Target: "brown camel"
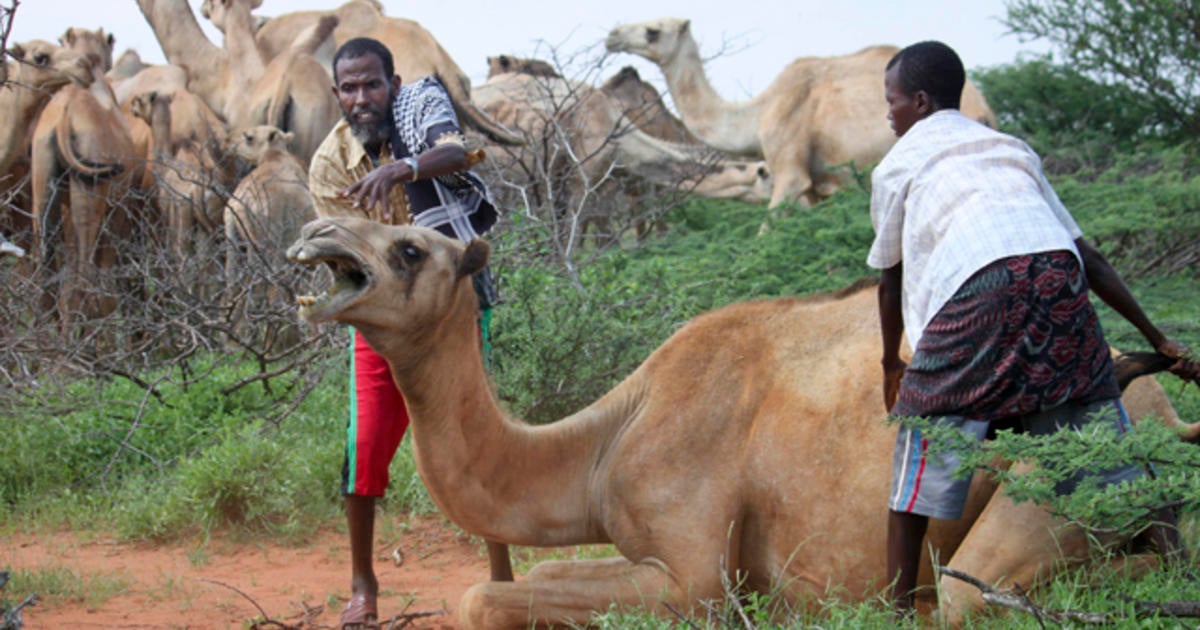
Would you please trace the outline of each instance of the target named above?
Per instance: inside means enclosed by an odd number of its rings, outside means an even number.
[[[496,144],[516,147],[524,143],[523,138],[490,117],[472,102],[470,80],[444,48],[425,28],[415,21],[383,15],[382,4],[373,0],[352,0],[331,11],[304,11],[285,14],[266,21],[255,35],[258,47],[264,59],[270,60],[293,45],[305,30],[313,27],[322,17],[333,16],[339,20],[333,32],[333,47],[322,46],[314,55],[326,68],[330,66],[334,49],[353,37],[369,37],[379,40],[393,52],[396,72],[406,82],[430,75],[438,76],[447,90],[460,120],[464,125],[477,131]],[[213,24],[222,30],[226,27],[220,15],[213,17]],[[204,7],[211,7],[223,0],[206,0]]]
[[[57,291],[58,280],[47,278],[46,308],[56,301],[63,330],[70,330],[77,318],[92,321],[115,311],[119,295],[110,271],[119,261],[120,241],[130,236],[132,223],[141,219],[141,161],[112,91],[96,65],[92,65],[89,86],[69,85],[56,92],[44,109],[33,132],[31,162],[35,247],[45,273],[62,270],[61,295]]]
[[[701,600],[722,598],[722,578],[742,579],[747,589],[772,593],[801,605],[831,592],[853,599],[876,597],[884,588],[886,499],[895,429],[887,425],[877,364],[879,337],[875,286],[856,286],[836,294],[738,303],[695,318],[650,355],[631,375],[592,405],[554,423],[532,427],[506,416],[491,389],[475,338],[476,303],[469,276],[484,266],[490,250],[484,241],[462,244],[425,229],[342,218],[310,222],[287,252],[290,260],[307,265],[327,264],[334,277],[327,294],[297,298],[301,316],[313,323],[336,321],[354,326],[387,361],[408,405],[417,469],[439,509],[466,532],[497,542],[533,546],[613,543],[621,558],[542,563],[516,583],[479,583],[465,593],[458,613],[466,629],[500,629],[587,623],[592,615],[611,606],[691,610]],[[964,520],[933,523],[928,540],[943,562],[992,583],[1034,584],[1053,575],[1056,558],[1084,558],[1087,538],[1034,504],[1015,505],[978,475]],[[952,625],[983,604],[977,590],[942,582],[943,615]],[[926,556],[922,584],[932,581]]]
[[[538,59],[516,57],[504,54],[500,55],[487,57],[488,70],[487,79],[490,79],[497,75],[507,73],[516,73],[547,77],[563,77],[549,62]]]
[[[614,101],[620,110],[646,133],[665,140],[681,143],[696,144],[701,143],[674,114],[668,110],[657,90],[642,79],[636,69],[631,66],[626,66],[602,84],[600,89]]]
[[[867,169],[879,161],[896,140],[887,120],[887,107],[882,95],[882,69],[899,48],[888,46],[873,46],[839,57],[804,57],[793,60],[763,92],[748,101],[732,103],[723,100],[708,81],[696,41],[691,36],[689,19],[668,18],[618,26],[609,33],[605,44],[610,51],[636,53],[661,67],[674,101],[688,129],[703,142],[721,151],[766,159],[775,181],[770,206],[793,200],[808,206],[832,194],[848,180],[848,173],[838,166],[852,162],[857,169]],[[994,116],[979,91],[968,81],[961,101],[964,114],[995,126]]]

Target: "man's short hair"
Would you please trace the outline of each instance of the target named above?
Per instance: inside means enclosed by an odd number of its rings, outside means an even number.
[[[923,41],[906,47],[898,52],[888,63],[886,69],[890,70],[899,63],[898,77],[901,89],[908,95],[912,95],[924,90],[939,109],[946,108],[958,109],[966,79],[965,70],[961,60],[955,51],[944,43],[936,41]]]
[[[390,81],[395,73],[393,56],[386,46],[379,41],[371,38],[357,37],[347,41],[338,48],[332,61],[332,74],[336,84],[337,78],[337,65],[343,59],[356,59],[368,55],[373,55],[380,59],[386,79]]]

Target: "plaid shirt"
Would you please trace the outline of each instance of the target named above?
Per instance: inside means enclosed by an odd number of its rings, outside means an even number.
[[[902,312],[910,345],[915,348],[925,327],[968,277],[991,262],[1010,256],[1056,250],[1075,251],[1074,241],[1083,234],[1044,176],[1039,158],[1025,142],[972,121],[955,110],[941,110],[920,121],[901,137],[872,173],[871,216],[876,235],[867,258],[868,265],[878,269],[887,269],[903,261]]]
[[[353,134],[347,121],[343,118],[334,127],[313,155],[309,169],[309,189],[313,198],[316,214],[322,218],[337,216],[355,216],[382,222],[382,209],[376,206],[370,214],[362,208],[354,208],[352,200],[340,196],[340,192],[363,178],[376,167],[393,161],[390,149],[385,145],[377,162],[372,160],[361,143]],[[411,224],[408,199],[403,186],[393,186],[389,193],[389,206],[392,210],[392,224]]]

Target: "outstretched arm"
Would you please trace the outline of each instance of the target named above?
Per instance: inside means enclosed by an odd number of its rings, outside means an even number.
[[[1085,273],[1091,290],[1137,329],[1157,352],[1176,360],[1176,364],[1170,370],[1178,376],[1192,380],[1200,377],[1200,363],[1194,362],[1192,352],[1184,345],[1167,337],[1151,322],[1122,279],[1101,252],[1081,238],[1074,241],[1082,257]]]
[[[901,302],[902,280],[902,262],[898,264],[881,272],[881,279],[878,289],[878,299],[883,351],[882,364],[884,375],[884,400],[886,409],[890,412],[897,399],[901,379],[907,366],[899,356],[900,343],[904,328]]]
[[[466,151],[462,145],[455,143],[442,143],[415,157],[416,169],[402,159],[379,167],[373,170],[360,180],[342,191],[340,195],[354,200],[355,207],[362,207],[368,211],[378,204],[385,222],[390,222],[392,210],[387,203],[389,192],[394,185],[460,171],[469,167]]]

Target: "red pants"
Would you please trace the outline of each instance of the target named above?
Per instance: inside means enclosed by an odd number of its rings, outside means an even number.
[[[409,424],[409,417],[403,397],[394,382],[386,360],[374,351],[357,331],[353,331],[350,394],[350,412],[347,427],[346,455],[342,473],[343,493],[368,496],[383,496],[389,481],[388,469]]]

